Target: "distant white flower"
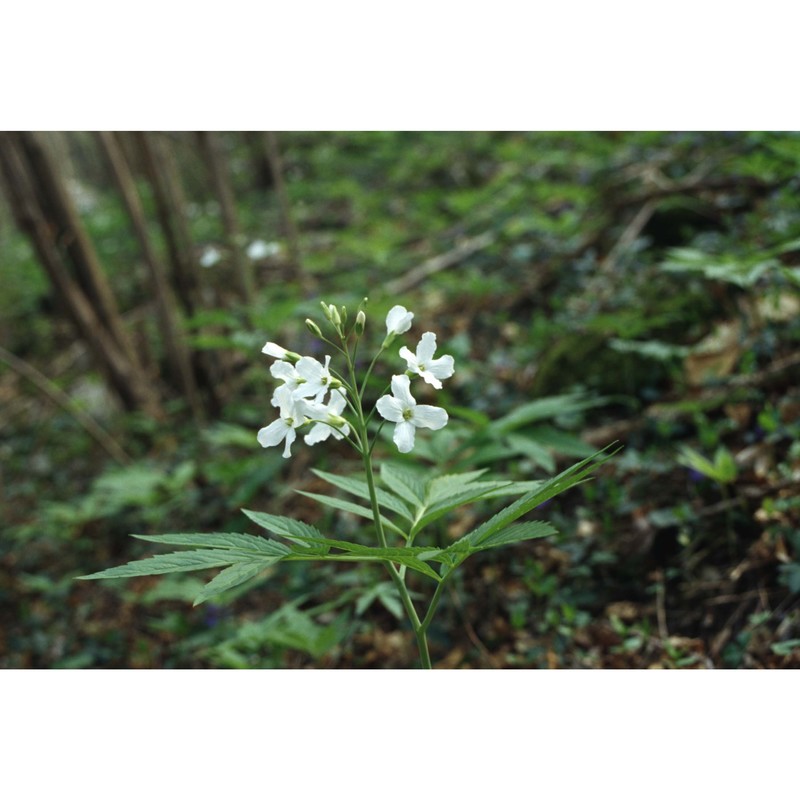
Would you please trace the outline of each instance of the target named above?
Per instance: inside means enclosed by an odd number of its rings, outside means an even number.
[[[388,312],[386,320],[387,336],[403,334],[410,329],[414,314],[407,311],[404,306],[396,305]]]
[[[454,360],[452,356],[446,355],[437,359],[433,358],[436,348],[436,334],[427,331],[422,336],[414,355],[406,346],[400,348],[399,355],[407,361],[409,371],[418,374],[429,384],[438,389],[442,388],[441,380],[451,377],[454,372]]]
[[[288,459],[291,455],[291,446],[297,435],[295,430],[307,421],[299,404],[295,402],[290,395],[284,394],[279,400],[280,417],[269,425],[259,430],[257,436],[258,442],[263,447],[275,446],[285,441],[283,457]]]
[[[380,398],[377,402],[376,408],[383,418],[396,424],[393,440],[401,453],[410,452],[414,446],[416,428],[426,428],[438,431],[447,424],[448,416],[444,409],[427,405],[418,405],[410,392],[410,378],[406,375],[396,375],[392,377],[391,386],[393,397],[387,395]]]
[[[331,392],[330,402],[326,405],[304,401],[304,412],[311,421],[321,420],[310,429],[309,433],[305,435],[304,440],[307,444],[312,445],[324,441],[332,434],[337,441],[350,433],[350,426],[341,416],[346,404],[344,389],[340,388]]]
[[[253,260],[258,260],[275,255],[280,252],[280,245],[274,242],[267,243],[262,240],[255,240],[249,244],[246,250],[247,257]]]
[[[314,358],[306,356],[300,358],[294,368],[296,373],[302,381],[293,391],[293,397],[298,398],[314,396],[315,402],[321,403],[332,384],[339,382],[331,376],[329,368],[331,357],[326,354],[324,366]]]
[[[289,351],[277,344],[272,342],[267,342],[260,352],[279,360],[284,360]]]
[[[211,268],[221,261],[222,255],[217,247],[211,246],[204,249],[199,261],[200,265],[205,268]]]

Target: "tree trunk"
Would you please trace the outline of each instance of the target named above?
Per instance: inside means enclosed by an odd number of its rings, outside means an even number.
[[[161,133],[136,132],[134,136],[140,148],[146,174],[153,190],[159,222],[164,234],[173,272],[173,281],[181,303],[188,314],[192,315],[202,307],[198,265],[193,253],[191,234],[185,213],[186,203],[173,157]]]
[[[120,319],[115,302],[89,241],[52,164],[53,171],[41,181],[40,177],[49,160],[31,134],[0,134],[0,165],[9,202],[18,227],[28,236],[70,319],[125,408],[129,410],[141,410],[159,417],[164,415],[150,379],[136,358],[132,358],[133,348]],[[77,275],[71,274],[70,265]]]
[[[109,132],[98,132],[97,137],[110,162],[113,177],[122,197],[130,218],[143,255],[155,300],[160,333],[163,339],[169,363],[179,382],[183,395],[189,404],[196,420],[201,420],[204,415],[193,372],[189,353],[181,328],[175,298],[149,237],[144,213],[131,171],[114,134]]]
[[[72,268],[72,273],[86,296],[94,307],[105,328],[133,363],[137,361],[135,350],[121,320],[117,304],[93,246],[85,231],[72,201],[61,178],[59,168],[41,139],[41,134],[29,132],[19,132],[10,134],[18,150],[22,153],[32,177],[32,183],[44,216],[55,228],[55,234],[58,244],[63,250]]]
[[[283,166],[278,139],[277,132],[265,132],[265,139],[267,155],[275,183],[275,189],[280,210],[283,233],[287,241],[290,265],[291,270],[287,278],[301,284],[309,285],[311,278],[304,273],[301,258],[298,232],[295,225],[288,193],[283,173]]]
[[[172,268],[173,283],[178,299],[187,315],[192,316],[206,305],[201,292],[199,266],[194,254],[191,234],[185,212],[186,201],[176,163],[164,134],[137,132],[132,134],[141,154],[145,173],[152,188],[160,226],[163,231]],[[216,352],[195,353],[192,358],[197,382],[208,394],[208,406],[212,416],[221,408],[227,370],[224,353]]]
[[[244,258],[241,249],[241,235],[236,212],[234,196],[231,184],[230,175],[225,159],[219,137],[214,132],[198,132],[198,137],[209,169],[220,206],[227,243],[243,302],[248,310],[252,309],[255,286],[252,264],[249,259]]]

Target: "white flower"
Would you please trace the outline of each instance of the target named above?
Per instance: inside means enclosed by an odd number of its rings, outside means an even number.
[[[325,440],[332,434],[336,440],[340,440],[350,432],[349,424],[341,418],[341,414],[344,410],[346,403],[344,389],[339,389],[331,392],[330,402],[326,405],[304,401],[304,411],[311,421],[322,420],[314,425],[304,439],[307,444],[312,445]]]
[[[287,361],[291,363],[296,363],[302,357],[293,351],[289,351],[277,344],[272,342],[267,342],[261,352],[281,361]]]
[[[331,357],[326,355],[324,366],[314,358],[306,356],[300,358],[293,369],[301,381],[293,391],[295,399],[314,396],[315,403],[321,403],[330,387],[339,382],[331,376],[329,368]]]
[[[273,393],[272,406],[279,406],[283,399],[287,397],[295,398],[294,392],[298,389],[305,383],[305,379],[300,375],[292,364],[284,361],[277,361],[270,366],[270,371],[274,378],[284,381],[283,385],[277,387]]]
[[[246,250],[247,257],[253,260],[258,260],[278,254],[280,251],[280,245],[274,242],[267,243],[262,240],[255,240],[249,244]]]
[[[427,405],[418,405],[410,392],[410,378],[406,375],[396,375],[392,377],[391,387],[394,397],[384,396],[379,399],[376,406],[379,413],[385,419],[396,424],[393,440],[400,452],[407,453],[413,449],[415,437],[415,428],[426,428],[437,430],[445,426],[448,420],[447,412],[443,409]]]
[[[276,359],[281,360],[285,359],[289,351],[275,343],[267,341],[261,352]]]
[[[426,332],[422,336],[414,355],[406,346],[400,348],[399,355],[407,361],[409,371],[419,375],[429,384],[438,390],[442,388],[441,380],[451,377],[454,372],[454,360],[452,356],[446,355],[437,359],[433,358],[436,347],[436,335],[431,332]]]
[[[297,436],[296,429],[307,421],[299,404],[294,401],[290,395],[284,394],[279,400],[280,418],[258,431],[257,438],[262,447],[276,446],[285,440],[285,445],[283,457],[288,459],[291,455],[291,446]]]
[[[396,305],[388,312],[386,320],[387,332],[387,336],[403,334],[410,329],[414,314],[407,311],[404,306]]]
[[[215,247],[211,246],[204,249],[199,261],[200,265],[205,268],[210,268],[214,266],[222,260],[222,256],[219,250]]]

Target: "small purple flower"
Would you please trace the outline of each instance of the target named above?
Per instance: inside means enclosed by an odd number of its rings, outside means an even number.
[[[706,476],[697,470],[693,468],[688,468],[688,475],[690,482],[695,483],[699,483],[706,480]]]

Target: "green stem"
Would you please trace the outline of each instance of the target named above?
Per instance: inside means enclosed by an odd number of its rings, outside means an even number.
[[[384,548],[388,546],[383,526],[375,487],[367,423],[363,410],[362,399],[369,375],[383,349],[383,347],[370,365],[360,389],[358,385],[354,364],[350,354],[346,353],[350,378],[359,402],[355,404],[356,424],[358,428],[357,436],[361,444],[361,452],[367,483],[375,529],[380,546]],[[421,664],[424,669],[432,669],[425,627],[420,620],[404,580],[400,573],[393,563],[387,562],[386,567],[400,595],[401,601],[415,634]]]

